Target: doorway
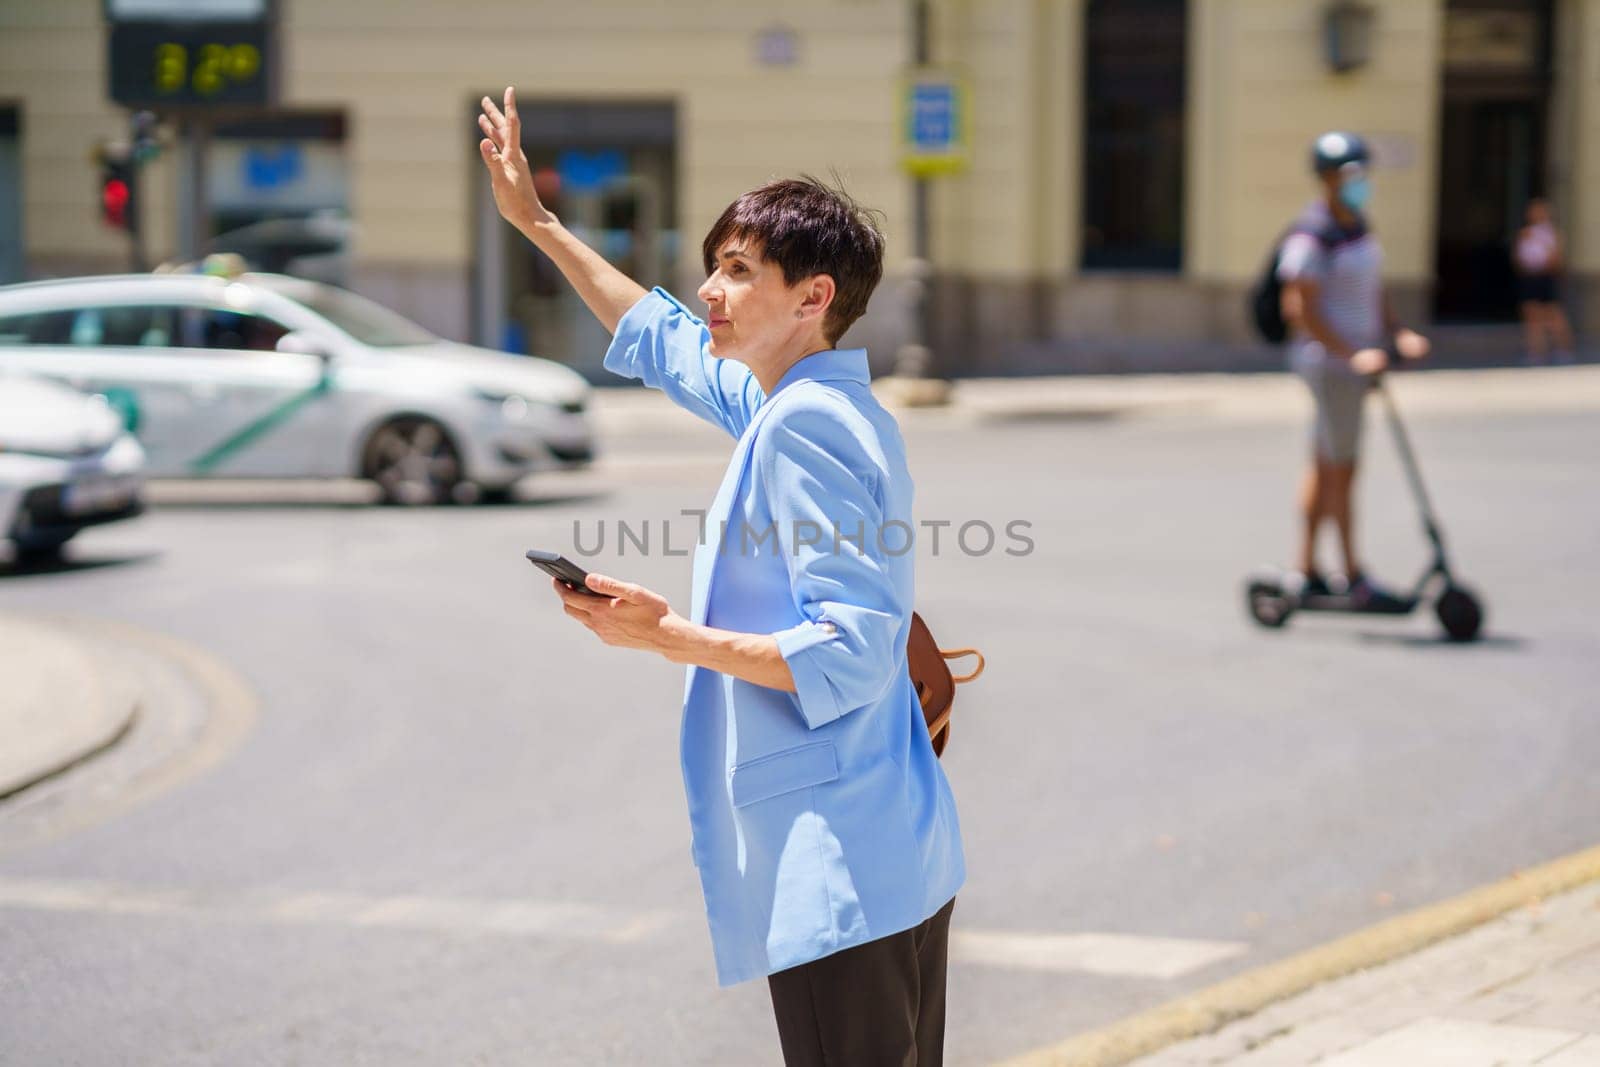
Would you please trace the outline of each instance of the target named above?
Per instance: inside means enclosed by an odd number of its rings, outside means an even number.
[[[1477,322],[1511,321],[1517,314],[1512,249],[1529,198],[1544,195],[1551,86],[1551,0],[1450,0],[1445,13],[1434,312],[1440,321]]]
[[[676,108],[669,103],[537,101],[519,101],[524,147],[541,198],[564,225],[631,278],[646,286],[671,285],[680,254],[677,206]],[[548,259],[499,217],[484,182],[476,182],[478,202],[474,325],[477,343],[511,352],[530,354],[563,362],[593,381],[616,381],[601,366],[611,338]]]
[[[22,225],[23,221],[22,198],[21,126],[20,109],[14,105],[0,105],[0,285],[23,281],[24,274]]]

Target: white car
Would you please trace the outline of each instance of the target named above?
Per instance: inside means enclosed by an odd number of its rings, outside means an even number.
[[[89,397],[54,384],[17,375],[0,373],[0,534],[12,541],[18,559],[53,556],[83,527],[134,517],[143,510],[143,451],[135,438],[126,431],[122,416],[99,397]]]
[[[340,288],[287,276],[247,273],[228,278],[196,273],[106,276],[0,286],[0,370],[30,372],[106,398],[123,410],[146,452],[151,477],[363,477],[375,480],[390,501],[413,503],[460,501],[506,490],[534,469],[588,463],[593,453],[588,383],[575,372],[553,361],[505,354],[441,340],[395,312]]]

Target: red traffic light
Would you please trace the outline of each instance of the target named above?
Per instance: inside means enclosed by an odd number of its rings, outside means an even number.
[[[103,181],[101,198],[103,219],[106,224],[118,228],[126,228],[128,223],[128,207],[131,196],[129,184],[125,179],[118,177],[108,177]]]

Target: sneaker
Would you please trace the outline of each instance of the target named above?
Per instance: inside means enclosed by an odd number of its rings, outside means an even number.
[[[1356,610],[1376,612],[1402,612],[1408,607],[1405,601],[1376,583],[1364,575],[1357,575],[1347,584],[1347,594]]]
[[[1331,595],[1331,589],[1323,575],[1319,572],[1313,570],[1305,573],[1291,572],[1289,576],[1289,584],[1299,597],[1326,596]]]

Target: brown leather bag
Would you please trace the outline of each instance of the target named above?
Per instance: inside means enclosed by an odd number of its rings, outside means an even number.
[[[946,651],[940,648],[920,614],[914,612],[907,644],[908,670],[919,698],[936,756],[941,756],[948,742],[951,716],[956,685],[974,680],[984,671],[985,663],[984,656],[973,647]],[[952,674],[947,661],[975,655],[978,665],[970,673],[958,676]]]

